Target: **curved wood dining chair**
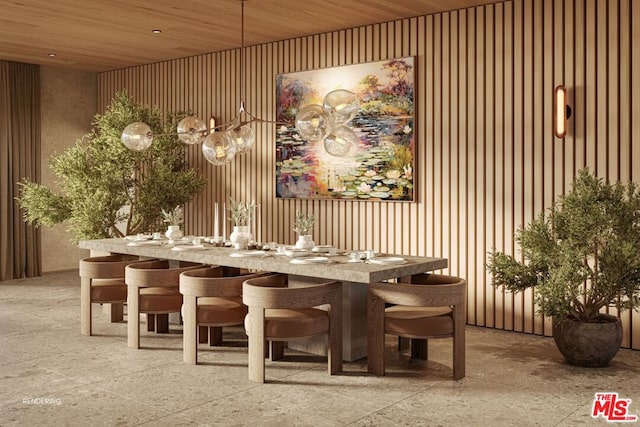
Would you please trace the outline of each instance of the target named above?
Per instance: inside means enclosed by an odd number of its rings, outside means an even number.
[[[427,358],[426,339],[453,337],[453,378],[457,380],[465,377],[465,335],[467,282],[459,277],[433,274],[418,274],[407,279],[408,283],[375,283],[369,285],[368,304],[368,372],[377,375],[385,375],[384,349],[385,333],[415,340],[425,340],[423,355]],[[389,303],[394,305],[385,308]]]
[[[110,322],[118,322],[123,320],[123,306],[127,299],[127,287],[125,283],[125,266],[140,260],[137,256],[117,254],[106,256],[89,257],[79,260],[79,274],[81,278],[81,288],[80,292],[81,308],[80,322],[82,335],[92,336],[92,303],[110,304]]]
[[[165,332],[169,331],[168,313],[181,312],[182,296],[179,291],[179,277],[182,272],[204,267],[204,264],[180,261],[157,260],[148,260],[128,265],[125,270],[125,280],[128,290],[127,306],[128,310],[128,347],[138,349],[140,345],[140,324],[139,313],[147,313],[147,331]]]
[[[229,267],[212,266],[205,268],[186,271],[180,274],[180,292],[183,296],[182,314],[183,318],[183,359],[185,363],[197,364],[197,356],[198,344],[205,341],[208,335],[209,345],[222,345],[222,327],[244,325],[244,320],[247,313],[247,308],[242,301],[242,285],[245,280],[264,276],[270,273],[251,273],[249,270]]]
[[[281,343],[295,339],[328,334],[328,371],[331,375],[342,371],[342,284],[338,282],[330,282],[304,287],[288,288],[288,275],[277,274],[245,281],[243,287],[243,303],[248,306],[248,314],[245,321],[245,326],[249,340],[249,355],[248,360],[250,380],[265,383],[265,341]],[[272,358],[280,357],[283,346],[278,348],[276,356],[272,345]],[[316,308],[322,305],[329,305],[328,310]]]

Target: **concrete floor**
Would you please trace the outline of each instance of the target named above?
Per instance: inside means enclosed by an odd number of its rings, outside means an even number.
[[[467,326],[467,376],[462,381],[452,381],[450,340],[433,340],[430,346],[430,362],[411,362],[406,355],[397,355],[391,337],[387,343],[387,377],[368,376],[365,360],[346,364],[343,375],[328,376],[324,358],[292,352],[284,361],[267,362],[267,384],[256,384],[247,380],[247,349],[242,330],[231,330],[225,347],[201,347],[198,366],[183,364],[180,326],[172,325],[172,334],[164,335],[142,332],[142,350],[133,350],[126,347],[126,323],[110,324],[98,306],[94,311],[94,337],[81,336],[79,324],[79,279],[76,272],[51,273],[38,278],[0,283],[0,426],[23,425],[27,426],[68,425],[89,426],[106,425],[185,426],[189,425],[330,426],[472,426],[575,426],[608,424],[603,418],[593,419],[590,415],[595,392],[617,392],[621,398],[631,399],[631,414],[640,414],[640,351],[621,350],[609,367],[602,369],[575,368],[564,363],[551,338]]]

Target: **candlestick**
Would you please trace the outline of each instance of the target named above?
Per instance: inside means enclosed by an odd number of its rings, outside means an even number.
[[[255,236],[253,232],[252,225],[252,216],[253,214],[251,206],[253,205],[249,205],[247,220],[247,224],[249,233]]]
[[[262,242],[261,235],[261,206],[259,203],[256,208],[257,213],[256,215],[257,231],[257,235],[255,239],[258,242]]]
[[[226,221],[227,223],[226,216],[226,202],[223,202],[223,241],[226,241]]]
[[[218,239],[219,235],[219,209],[218,202],[214,202],[214,238]]]

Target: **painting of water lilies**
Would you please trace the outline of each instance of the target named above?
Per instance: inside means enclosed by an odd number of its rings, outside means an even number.
[[[321,199],[342,199],[372,201],[414,201],[415,139],[414,112],[414,57],[397,59],[276,75],[276,121],[291,124],[276,126],[276,196],[280,198]]]

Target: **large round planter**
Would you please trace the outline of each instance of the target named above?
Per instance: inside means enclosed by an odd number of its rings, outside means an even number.
[[[603,367],[607,366],[619,350],[622,340],[622,326],[619,318],[605,314],[601,314],[598,322],[580,322],[566,317],[553,319],[553,337],[558,348],[569,364],[586,367]]]

